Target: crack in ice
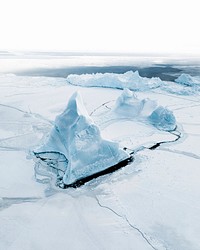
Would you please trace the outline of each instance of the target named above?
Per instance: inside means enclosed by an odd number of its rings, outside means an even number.
[[[116,100],[112,100],[108,101],[102,104],[93,110],[90,114],[91,117],[96,111],[102,107],[107,107],[105,108],[110,109],[107,105],[107,104],[115,101]]]
[[[200,160],[200,156],[190,152],[177,150],[173,149],[174,150],[167,148],[159,148],[159,150],[166,151],[172,153],[183,155],[189,157]]]
[[[19,108],[13,106],[0,103],[0,106],[13,109],[22,113],[27,114],[25,115],[30,115],[35,116],[35,117],[43,120],[46,121],[52,125],[53,124],[52,121],[51,121],[43,116],[37,113],[33,113],[29,111],[25,111]]]
[[[131,224],[126,215],[121,215],[111,208],[107,206],[101,204],[98,198],[97,197],[96,195],[95,198],[95,199],[100,207],[103,208],[104,208],[110,211],[116,215],[117,216],[121,218],[126,221],[129,226],[133,229],[137,231],[147,243],[152,249],[157,250],[158,250],[157,248],[152,245],[152,244],[142,231],[137,227]]]
[[[26,203],[30,202],[29,203],[38,201],[39,200],[43,198],[39,197],[0,197],[0,211],[9,207],[13,205],[25,203]]]

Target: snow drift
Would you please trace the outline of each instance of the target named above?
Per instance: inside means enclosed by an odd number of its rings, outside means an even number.
[[[161,79],[156,77],[150,78],[142,77],[140,76],[138,71],[132,72],[134,71],[129,71],[123,74],[109,73],[84,74],[80,75],[78,75],[72,74],[67,77],[67,81],[71,84],[76,85],[90,87],[101,87],[116,88],[121,89],[128,88],[132,90],[138,91],[142,91],[150,89],[156,88],[162,85],[162,83]]]
[[[133,92],[127,89],[125,89],[120,96],[119,96],[113,109],[114,112],[122,117],[130,118],[134,118],[138,120],[146,122],[151,124],[157,128],[161,130],[167,131],[171,131],[175,129],[176,127],[176,120],[174,114],[173,116],[173,112],[161,106],[158,106],[157,102],[149,99],[148,98],[144,99],[141,100],[136,97]]]
[[[66,164],[62,167],[61,171],[65,171],[62,177],[62,182],[67,185],[69,185],[76,182],[76,181],[104,170],[130,157],[127,153],[119,148],[118,144],[111,141],[105,140],[101,137],[100,131],[89,116],[85,108],[80,95],[75,92],[70,99],[67,107],[61,115],[57,116],[54,126],[45,144],[33,152],[39,160],[44,159],[44,153],[50,153],[50,158],[57,153],[66,157]],[[58,165],[54,167],[58,170]],[[54,160],[55,163],[55,156],[53,156]]]

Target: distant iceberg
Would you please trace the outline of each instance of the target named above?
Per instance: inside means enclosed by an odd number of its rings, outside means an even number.
[[[162,82],[160,78],[156,77],[150,78],[142,77],[140,76],[138,71],[132,72],[134,71],[129,71],[123,74],[109,73],[84,74],[80,75],[78,75],[72,74],[67,77],[67,81],[71,84],[80,86],[93,87],[100,87],[115,88],[122,89],[127,88],[131,90],[139,91],[143,91],[156,88],[162,85],[163,82]]]
[[[186,86],[192,87],[195,86],[199,86],[200,88],[200,78],[198,77],[192,77],[191,75],[183,73],[184,74],[182,74],[176,79],[175,80],[176,83],[185,85]]]
[[[34,151],[35,156],[41,161],[45,159],[49,165],[51,164],[50,159],[55,158],[56,153],[62,155],[61,160],[65,155],[66,163],[61,170],[65,172],[62,177],[62,181],[64,185],[69,185],[76,182],[76,181],[104,170],[130,157],[125,151],[119,148],[118,144],[111,141],[105,140],[102,137],[99,129],[88,114],[84,106],[81,96],[77,93],[74,93],[70,99],[66,108],[63,113],[56,118],[54,126],[46,142],[41,147]],[[49,155],[49,162],[47,157],[43,157],[45,153]],[[53,167],[58,169],[58,165]]]
[[[157,129],[165,131],[173,131],[176,127],[176,121],[175,116],[174,116],[172,111],[168,110],[168,109],[158,105],[156,101],[148,99],[149,98],[143,99],[141,100],[136,97],[133,92],[126,88],[118,98],[113,109],[113,111],[121,117],[132,118],[149,123],[157,128]]]
[[[195,77],[188,74],[182,73],[176,80],[175,78],[175,82],[169,82],[164,84],[161,88],[163,90],[170,93],[178,95],[185,95],[183,96],[195,95],[199,94],[200,88],[200,77],[196,76]]]

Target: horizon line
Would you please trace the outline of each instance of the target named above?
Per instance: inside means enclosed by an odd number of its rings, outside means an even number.
[[[185,57],[183,56],[192,57],[200,57],[200,53],[179,52],[120,52],[94,51],[76,51],[56,50],[7,50],[1,50],[0,48],[0,54],[7,55],[19,56],[28,55],[34,55],[41,54],[55,56],[105,56],[124,56],[149,57],[166,57],[170,56],[177,57],[175,56]]]

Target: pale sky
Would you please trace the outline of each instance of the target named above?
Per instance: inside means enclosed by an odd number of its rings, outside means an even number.
[[[200,0],[99,0],[0,0],[0,50],[13,50],[56,51],[79,52],[112,52],[153,53],[187,53],[200,54]]]

